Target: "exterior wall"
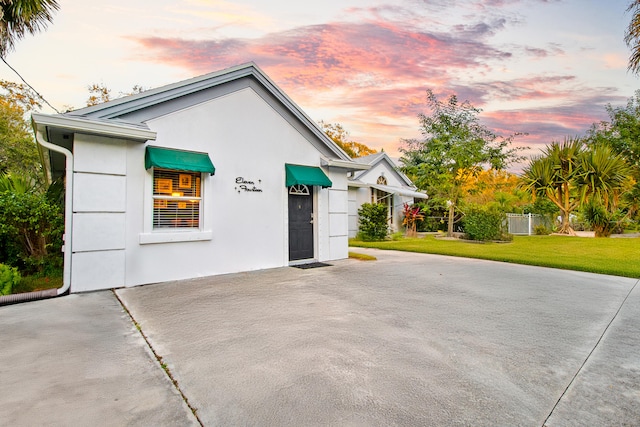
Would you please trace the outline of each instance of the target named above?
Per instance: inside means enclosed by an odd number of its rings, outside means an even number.
[[[331,170],[330,179],[332,180],[333,186],[328,191],[328,219],[329,229],[327,235],[329,239],[329,252],[322,254],[321,261],[326,260],[348,258],[348,200],[347,177],[345,171],[341,169]]]
[[[407,187],[406,183],[400,178],[395,170],[387,162],[383,160],[372,166],[372,168],[364,172],[359,178],[359,180],[365,183],[372,184],[376,184],[378,178],[382,175],[387,179],[387,185],[391,186],[400,187]]]
[[[378,179],[382,174],[387,180],[387,186],[402,187],[408,188],[406,182],[400,177],[395,169],[385,160],[380,160],[369,169],[361,174],[357,179],[366,184],[376,184]],[[355,237],[358,231],[358,210],[363,203],[371,203],[371,189],[367,188],[349,187],[349,203],[348,219],[349,223],[348,232],[349,237]],[[392,196],[393,200],[393,222],[390,224],[392,233],[402,228],[403,213],[403,207],[404,203],[413,203],[413,198],[395,194]]]
[[[288,190],[285,186],[285,163],[320,166],[320,152],[250,87],[192,107],[149,120],[148,127],[157,133],[157,139],[148,145],[208,153],[217,169],[214,176],[203,175],[203,206],[201,214],[202,230],[198,234],[189,231],[168,233],[152,230],[152,172],[144,169],[145,144],[129,143],[126,158],[126,189],[125,260],[124,285],[129,286],[227,273],[285,266],[289,264],[288,251]],[[315,252],[317,260],[329,260],[347,257],[346,170],[323,168],[334,184],[331,189],[314,188],[315,220]],[[260,192],[246,192],[238,189],[236,178],[253,181]]]
[[[124,286],[125,278],[125,240],[127,171],[126,166],[127,149],[128,143],[122,140],[77,134],[74,139],[73,212],[72,223],[71,242],[72,253],[71,262],[72,292],[78,292]]]
[[[413,204],[414,202],[414,198],[405,196],[397,195],[397,194],[393,196],[394,200],[394,211],[392,228],[394,232],[402,229],[404,203]]]
[[[356,237],[359,225],[358,220],[358,210],[362,204],[371,202],[371,188],[365,188],[349,187],[348,193],[349,197],[348,204],[349,208],[348,215],[348,236],[351,238]]]

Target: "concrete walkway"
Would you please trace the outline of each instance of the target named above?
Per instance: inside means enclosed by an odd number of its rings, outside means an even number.
[[[285,268],[116,290],[117,295],[134,317],[156,353],[160,356],[203,425],[368,425],[513,426],[634,425],[640,424],[640,289],[632,279],[448,257],[358,249],[376,255],[379,261],[342,260],[329,267],[307,270]],[[112,292],[101,292],[0,308],[0,321],[4,345],[0,346],[0,413],[8,425],[187,425],[198,423]]]

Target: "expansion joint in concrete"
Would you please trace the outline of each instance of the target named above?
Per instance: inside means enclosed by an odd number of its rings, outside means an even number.
[[[548,415],[543,422],[542,427],[547,427],[547,423],[562,400],[570,388],[584,368],[586,364],[600,344],[612,324],[618,316],[623,307],[630,296],[635,289],[640,283],[640,279],[638,279],[631,288],[620,304],[617,310],[605,328],[595,344],[579,368],[573,376],[568,384],[556,402]]]
[[[197,413],[197,409],[192,406],[184,393],[181,389],[177,381],[172,374],[166,363],[163,361],[163,357],[155,350],[150,341],[130,311],[116,293],[114,289],[111,291],[120,304],[123,309],[128,315],[134,325],[146,343],[148,347],[156,359],[160,366],[184,401],[187,406],[191,411],[198,422],[200,426],[204,427],[204,425],[199,417]]]

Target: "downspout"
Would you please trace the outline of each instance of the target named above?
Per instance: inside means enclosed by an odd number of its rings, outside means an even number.
[[[65,212],[64,255],[63,278],[63,286],[57,289],[57,296],[67,293],[70,288],[71,282],[72,243],[72,237],[73,205],[73,156],[72,152],[65,148],[51,143],[44,140],[41,130],[36,130],[36,139],[39,144],[52,151],[61,153],[66,157],[65,174],[66,172],[65,183]]]
[[[36,300],[54,297],[62,295],[68,292],[70,288],[71,282],[72,238],[71,239],[73,211],[72,203],[73,187],[73,154],[67,149],[45,141],[41,131],[36,129],[36,141],[42,146],[52,151],[60,153],[66,157],[65,198],[65,234],[63,250],[64,250],[63,275],[63,286],[57,289],[53,289],[0,296],[0,306],[21,302]]]

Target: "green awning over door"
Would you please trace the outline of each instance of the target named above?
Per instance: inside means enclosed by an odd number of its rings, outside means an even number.
[[[290,187],[294,185],[320,186],[325,188],[333,186],[330,180],[321,168],[317,167],[289,164],[285,164],[286,176],[286,186]]]
[[[156,147],[151,146],[147,146],[145,156],[145,168],[148,169],[152,167],[175,170],[209,173],[213,175],[215,172],[215,168],[208,154],[204,153],[180,150]]]

